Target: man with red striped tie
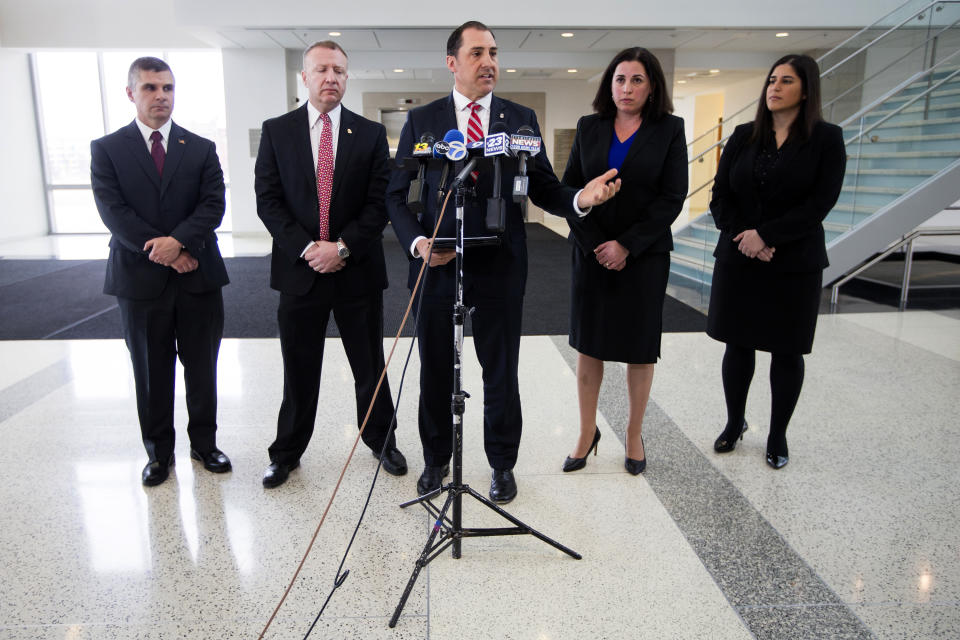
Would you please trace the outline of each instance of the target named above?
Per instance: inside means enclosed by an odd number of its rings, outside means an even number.
[[[522,309],[527,270],[527,252],[522,207],[508,197],[506,203],[506,227],[499,246],[468,249],[464,262],[464,303],[474,309],[471,319],[474,346],[483,371],[485,452],[492,471],[490,496],[493,501],[506,504],[518,494],[513,470],[517,457],[522,427],[518,372]],[[405,203],[409,185],[416,173],[396,166],[387,189],[387,210],[401,245],[412,257],[408,286],[412,287],[424,257],[430,255],[430,266],[417,328],[421,362],[419,426],[426,465],[416,487],[421,496],[439,488],[447,472],[452,451],[453,329],[451,318],[454,296],[454,252],[437,250],[430,254],[429,240],[440,211],[436,200],[429,197],[421,217],[414,214]],[[447,41],[446,62],[455,79],[452,94],[411,111],[400,135],[398,157],[405,155],[427,131],[439,137],[448,129],[459,129],[468,141],[482,139],[494,122],[502,122],[511,134],[526,125],[541,136],[533,110],[493,95],[499,72],[495,35],[481,22],[469,21],[454,30]],[[612,197],[619,188],[619,179],[611,184],[615,171],[597,177],[580,192],[559,183],[544,152],[540,152],[529,164],[529,194],[534,203],[551,213],[566,217],[586,215],[588,209]],[[493,180],[489,172],[480,171],[474,186],[476,196],[465,203],[465,236],[487,235],[483,225],[486,200],[491,195]],[[505,161],[500,192],[510,194],[517,165],[515,159]],[[453,211],[447,211],[437,237],[455,236]],[[429,194],[437,192],[440,170],[428,170],[423,188]]]

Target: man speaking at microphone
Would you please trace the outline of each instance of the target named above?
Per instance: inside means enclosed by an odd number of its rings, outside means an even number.
[[[523,298],[527,274],[527,253],[522,208],[510,198],[516,162],[505,162],[500,191],[506,195],[506,227],[499,246],[469,248],[464,259],[464,303],[474,309],[472,320],[474,347],[483,372],[484,400],[484,447],[492,472],[490,498],[504,504],[517,496],[517,486],[512,470],[516,462],[522,428],[518,368]],[[407,205],[408,188],[416,173],[396,166],[387,189],[387,211],[398,239],[411,256],[409,286],[413,288],[422,260],[429,256],[431,268],[427,278],[417,330],[421,364],[419,423],[425,466],[416,488],[421,496],[438,488],[447,473],[452,452],[453,330],[451,316],[454,297],[455,267],[453,250],[430,250],[429,240],[441,208],[436,196],[441,171],[427,171],[423,186],[428,196],[420,219]],[[495,122],[502,122],[511,133],[525,125],[541,136],[533,110],[492,95],[498,76],[497,46],[492,32],[480,22],[470,21],[455,29],[447,40],[446,62],[455,79],[451,95],[410,111],[398,144],[398,158],[407,155],[425,132],[462,131],[468,143],[483,139]],[[615,169],[592,180],[581,192],[559,184],[545,153],[539,153],[529,165],[529,195],[536,205],[564,218],[586,215],[589,208],[611,198],[620,188]],[[468,197],[465,206],[465,236],[487,235],[484,225],[487,198],[493,191],[492,171],[482,170],[476,176],[475,197]],[[451,198],[438,237],[455,236],[455,214]]]

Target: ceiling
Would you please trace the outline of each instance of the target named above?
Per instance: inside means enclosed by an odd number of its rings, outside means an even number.
[[[829,49],[855,33],[852,29],[790,29],[787,37],[777,37],[778,29],[714,29],[692,28],[630,29],[535,29],[514,27],[494,29],[499,49],[502,78],[595,79],[617,51],[630,46],[643,46],[650,49],[675,50],[675,80],[688,80],[674,89],[685,93],[704,90],[712,85],[762,73],[775,56],[786,53]],[[443,51],[450,29],[424,28],[395,28],[343,29],[300,27],[285,28],[219,28],[196,35],[212,45],[223,48],[278,48],[299,50],[318,40],[335,39],[349,53],[351,78],[359,79],[378,79],[429,80],[448,77]],[[721,75],[709,73],[711,67],[721,69]]]

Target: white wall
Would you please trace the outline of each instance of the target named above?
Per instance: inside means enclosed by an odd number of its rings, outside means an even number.
[[[0,122],[6,123],[0,153],[0,220],[0,240],[47,234],[48,229],[47,212],[41,161],[33,103],[28,54],[0,49]]]
[[[284,51],[280,49],[260,50],[224,49],[223,56],[227,134],[230,143],[228,151],[231,180],[231,205],[234,233],[262,233],[266,231],[257,215],[253,183],[256,148],[251,152],[248,133],[252,129],[259,130],[264,120],[286,113],[288,88]]]

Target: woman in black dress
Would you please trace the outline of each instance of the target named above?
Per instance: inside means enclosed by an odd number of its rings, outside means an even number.
[[[673,247],[670,225],[680,213],[688,186],[686,149],[683,120],[670,114],[673,110],[660,63],[648,50],[639,47],[622,50],[608,65],[593,103],[595,113],[581,118],[562,182],[582,188],[590,177],[616,167],[623,182],[618,196],[593,209],[588,216],[571,223],[572,279],[570,345],[579,352],[577,371],[580,423],[579,441],[563,465],[564,472],[583,468],[591,448],[595,453],[600,434],[595,421],[605,360],[627,363],[627,388],[630,407],[626,441],[625,469],[635,475],[645,470],[646,460],[641,431],[656,362],[659,357],[663,304],[669,269],[669,253]]]
[[[708,335],[727,344],[722,364],[722,376],[727,410],[727,424],[713,445],[717,453],[732,452],[748,427],[744,418],[747,395],[754,370],[756,350],[771,352],[770,380],[772,397],[770,428],[766,446],[766,462],[776,470],[788,464],[786,428],[798,400],[804,376],[803,355],[811,352],[821,293],[823,268],[828,265],[822,221],[837,201],[843,181],[846,157],[841,128],[821,120],[819,69],[815,61],[807,55],[787,55],[773,63],[761,94],[754,122],[738,126],[725,147],[718,167],[710,208],[720,235],[716,250],[707,331]]]

